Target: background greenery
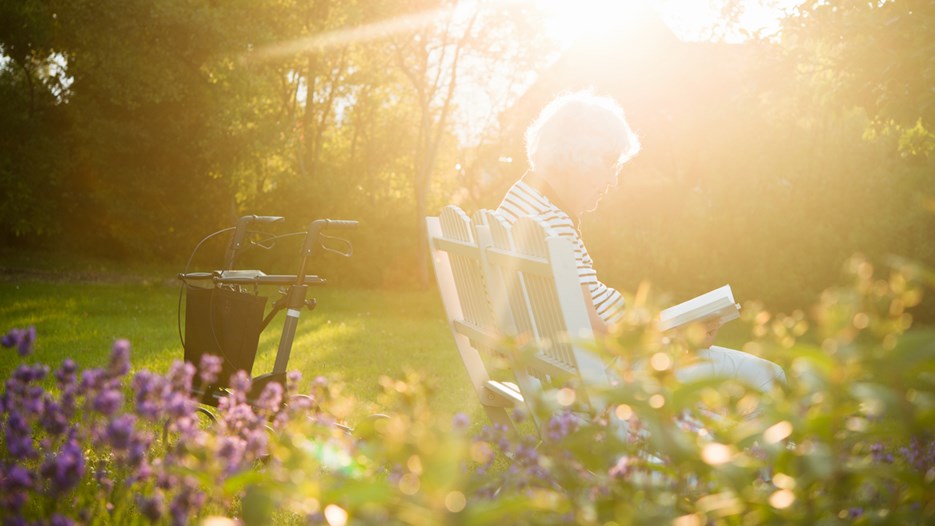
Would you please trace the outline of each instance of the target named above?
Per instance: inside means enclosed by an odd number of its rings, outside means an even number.
[[[518,158],[509,166],[494,161],[515,150],[519,135],[502,127],[499,116],[563,50],[542,31],[542,14],[532,2],[464,4],[452,1],[333,1],[327,0],[197,1],[27,0],[0,4],[0,239],[5,247],[42,249],[58,255],[93,254],[121,262],[159,260],[180,268],[196,240],[247,213],[286,215],[285,230],[300,230],[312,219],[325,216],[360,219],[354,259],[323,262],[323,270],[358,286],[399,288],[427,283],[426,251],[421,247],[422,217],[455,200],[468,207],[496,207],[503,188],[525,168]],[[741,297],[762,299],[779,310],[793,310],[809,303],[833,278],[847,256],[859,251],[876,260],[889,252],[934,264],[932,198],[935,103],[935,6],[924,0],[899,0],[876,4],[841,0],[804,3],[785,20],[780,34],[739,43],[756,67],[752,78],[719,97],[717,106],[694,109],[707,119],[704,129],[679,119],[645,141],[669,135],[675,147],[636,158],[624,173],[628,182],[583,222],[584,234],[606,281],[630,290],[647,278],[680,298],[730,282]],[[736,25],[744,4],[722,1],[724,26]],[[347,31],[400,17],[412,24],[367,32]]]
[[[624,380],[615,386],[579,385],[573,380],[537,389],[512,416],[525,422],[518,435],[487,426],[487,419],[449,414],[445,408],[476,404],[473,396],[444,401],[460,387],[434,373],[445,368],[431,363],[432,355],[389,338],[369,342],[372,357],[381,347],[406,348],[431,372],[374,377],[360,385],[354,359],[339,360],[354,388],[310,375],[330,368],[331,342],[342,352],[357,353],[343,338],[360,326],[379,334],[383,317],[398,335],[418,327],[420,343],[445,326],[424,316],[438,311],[422,296],[364,294],[373,300],[374,320],[360,320],[359,295],[347,291],[321,295],[334,309],[333,327],[321,325],[296,349],[324,352],[308,376],[288,382],[287,394],[306,394],[280,405],[282,390],[269,388],[254,406],[245,404],[245,388],[239,380],[219,407],[214,425],[196,414],[189,392],[191,376],[176,363],[165,376],[142,371],[173,353],[149,354],[168,338],[164,329],[144,326],[161,319],[174,298],[163,285],[83,284],[79,290],[40,282],[0,287],[4,321],[41,326],[32,355],[20,356],[5,336],[4,383],[0,453],[0,513],[8,520],[24,519],[66,524],[487,524],[930,524],[935,516],[935,395],[935,335],[931,329],[914,327],[908,312],[935,283],[933,272],[897,261],[882,270],[857,257],[847,264],[848,285],[827,290],[808,315],[782,316],[749,307],[734,324],[744,332],[745,350],[776,360],[789,374],[787,382],[764,393],[729,379],[676,380],[675,371],[693,360],[693,334],[663,336],[653,322],[657,297],[632,307],[617,333],[594,349],[617,357],[612,369]],[[135,331],[132,369],[120,341],[109,358],[100,348],[113,331]],[[56,357],[75,340],[94,347],[69,351],[85,367],[78,376],[57,368]],[[609,413],[588,411],[575,393],[605,399]],[[398,372],[385,358],[368,374]],[[376,419],[360,418],[375,404],[387,416]],[[43,336],[42,329],[71,334],[67,341]],[[352,434],[333,424],[346,418],[355,426]],[[537,435],[529,414],[542,423]]]
[[[432,401],[433,410],[449,419],[455,412],[480,410],[471,403],[473,394],[442,313],[441,304],[434,291],[412,292],[382,292],[366,290],[326,287],[309,293],[319,301],[316,310],[302,314],[288,368],[301,372],[308,381],[320,375],[341,382],[358,400],[351,422],[382,409],[376,403],[380,387],[376,380],[383,375],[398,378],[410,371],[423,371],[433,385],[445,386]],[[36,348],[45,363],[56,365],[71,357],[82,369],[107,365],[111,343],[120,338],[132,338],[133,373],[144,370],[162,373],[183,356],[177,325],[178,289],[158,281],[145,283],[126,275],[104,282],[62,283],[24,279],[0,284],[0,320],[7,327],[35,326],[39,335]],[[272,370],[283,320],[281,313],[263,334],[253,372],[256,376]],[[0,362],[0,377],[9,377],[17,365],[17,360],[4,360]]]

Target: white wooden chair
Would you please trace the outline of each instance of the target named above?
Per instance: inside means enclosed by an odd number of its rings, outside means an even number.
[[[574,252],[570,241],[555,234],[544,224],[531,218],[522,218],[511,227],[492,211],[478,211],[473,222],[460,208],[449,206],[436,218],[427,218],[430,249],[445,310],[460,354],[481,403],[492,422],[516,429],[508,411],[531,400],[541,400],[542,387],[577,386],[576,398],[597,412],[604,409],[604,403],[593,394],[594,389],[610,385],[604,363],[590,348],[594,339],[577,274]],[[502,356],[505,351],[516,383],[493,380],[485,364],[485,357]],[[541,408],[528,407],[539,430],[543,424],[536,417],[544,413]]]
[[[493,305],[509,305],[510,319],[500,326],[501,332],[515,337],[516,342],[527,342],[531,350],[523,353],[514,370],[521,393],[529,400],[541,400],[541,396],[532,393],[544,386],[561,387],[567,384],[576,387],[576,399],[597,412],[604,410],[604,402],[593,391],[610,385],[604,362],[592,349],[595,342],[579,280],[573,246],[569,240],[554,234],[546,224],[532,218],[521,218],[511,227],[498,215],[490,211],[480,211],[477,222],[489,231],[491,243],[483,252],[491,299]]]
[[[438,217],[430,217],[426,219],[430,252],[441,297],[457,348],[479,400],[487,415],[493,423],[503,425],[515,432],[516,428],[510,414],[513,408],[523,405],[524,401],[515,385],[511,383],[492,379],[486,364],[497,354],[503,335],[497,330],[494,315],[485,284],[485,267],[474,226],[466,214],[459,207],[449,206],[443,209]]]

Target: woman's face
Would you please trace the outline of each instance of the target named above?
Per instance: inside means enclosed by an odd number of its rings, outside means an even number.
[[[596,208],[601,198],[613,188],[617,186],[620,168],[617,162],[618,154],[609,154],[602,156],[598,156],[593,163],[581,167],[563,179],[567,183],[559,191],[563,193],[562,199],[574,210],[570,211],[575,214],[592,211]]]

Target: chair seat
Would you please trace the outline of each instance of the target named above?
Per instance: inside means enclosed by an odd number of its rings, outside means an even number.
[[[525,402],[517,385],[513,383],[491,380],[485,383],[485,390],[502,401],[508,402],[515,406],[521,406]]]

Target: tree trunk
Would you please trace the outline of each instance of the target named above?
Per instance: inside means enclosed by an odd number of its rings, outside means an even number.
[[[421,289],[426,289],[429,285],[429,277],[428,260],[429,252],[427,231],[425,227],[425,218],[427,214],[427,192],[416,190],[416,213],[417,237],[417,272],[418,284]]]

